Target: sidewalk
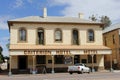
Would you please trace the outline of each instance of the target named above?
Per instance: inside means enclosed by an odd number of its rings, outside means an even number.
[[[93,74],[98,73],[111,73],[110,70],[103,70],[99,71],[93,72]],[[33,74],[12,74],[12,76],[33,76]],[[8,72],[4,71],[6,72],[0,72],[0,77],[3,76],[8,76]],[[41,76],[46,75],[52,75],[52,73],[48,73],[46,74],[34,74],[34,76],[37,75],[35,76],[39,75],[43,75]],[[120,70],[113,70],[113,73],[120,73]],[[66,74],[64,73],[54,73],[54,75],[57,74]],[[92,72],[91,71],[91,73],[92,73]],[[69,73],[68,72],[68,74],[69,74]]]
[[[112,72],[109,70],[99,70],[101,71],[96,71],[99,72]],[[113,72],[120,72],[120,70],[113,70]]]

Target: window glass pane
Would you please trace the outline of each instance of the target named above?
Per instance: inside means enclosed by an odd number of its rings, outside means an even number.
[[[26,30],[22,29],[19,31],[20,39],[20,41],[26,41]]]
[[[90,55],[88,55],[88,63],[92,63],[92,56]]]
[[[38,56],[37,54],[36,59],[36,63],[39,64],[45,64],[46,62],[46,57],[44,55]]]
[[[73,36],[73,44],[78,45],[79,44],[78,35],[78,31],[77,30],[73,30],[73,34],[72,32]]]
[[[94,41],[94,31],[93,30],[89,30],[88,33],[88,40],[90,41]]]
[[[92,63],[92,56],[90,55],[88,55],[88,63]],[[93,62],[96,63],[97,62],[96,55],[94,55],[93,58]]]
[[[61,32],[60,31],[56,31],[55,37],[57,38],[55,39],[61,39]]]
[[[39,29],[38,32],[38,44],[39,44],[43,45],[44,43],[44,30],[43,29]]]
[[[54,60],[55,58],[55,64],[64,64],[64,56],[62,55],[55,55],[55,56]]]
[[[113,44],[115,44],[115,36],[114,35],[112,36],[113,40]]]
[[[55,41],[62,41],[62,34],[61,30],[56,30],[55,33]]]
[[[82,59],[81,62],[83,63],[87,63],[87,60],[86,59]]]
[[[94,63],[97,63],[97,59],[95,58],[97,58],[95,54],[94,57]]]

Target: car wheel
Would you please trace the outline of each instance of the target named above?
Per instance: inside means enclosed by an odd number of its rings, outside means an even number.
[[[74,73],[70,72],[68,73],[72,74]]]
[[[83,68],[81,71],[81,74],[83,74]]]
[[[80,72],[76,72],[79,74],[80,74]]]
[[[91,70],[89,68],[88,74],[90,74]]]

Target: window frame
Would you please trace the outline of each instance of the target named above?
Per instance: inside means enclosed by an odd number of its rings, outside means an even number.
[[[54,58],[54,63],[57,64],[66,64],[64,63],[65,61],[64,62],[65,59],[64,55],[55,55]]]
[[[61,29],[60,28],[56,28],[58,29],[55,29],[54,34],[54,42],[63,42],[63,33]],[[56,32],[59,31],[60,31],[60,39],[57,40],[56,37]]]
[[[36,35],[37,33],[36,37],[37,39],[36,40],[38,41],[36,41],[38,45],[45,45],[45,32],[44,28],[39,28],[38,27],[37,31]],[[43,43],[40,44],[39,42],[38,31],[41,30],[43,31]]]
[[[88,29],[87,34],[87,42],[95,42],[95,33],[93,29]],[[92,31],[93,33],[93,38],[94,39],[90,40],[91,34],[90,36],[91,32],[89,35],[89,31]]]
[[[91,55],[87,55],[88,63],[90,63],[91,65],[92,61],[92,56]],[[97,55],[94,55],[93,58],[93,63],[97,63]]]
[[[73,29],[72,30],[72,45],[80,45],[78,44],[80,44],[79,39],[79,30],[75,28]],[[77,31],[77,35],[78,39],[77,37],[77,42],[78,43],[74,44],[73,40],[74,41],[73,37],[74,39],[74,36],[73,31]]]
[[[39,64],[37,65],[42,64],[46,64],[46,56],[44,55],[37,55],[36,58],[36,64]]]
[[[116,44],[115,39],[115,35],[113,33],[112,38],[113,44]]]
[[[104,37],[104,45],[107,46],[107,37]]]
[[[20,29],[19,27],[18,34],[18,42],[24,42],[22,43],[27,42],[27,29],[23,27],[21,27]],[[25,40],[22,40],[21,37],[21,32],[19,31],[21,31],[24,30],[25,32]]]

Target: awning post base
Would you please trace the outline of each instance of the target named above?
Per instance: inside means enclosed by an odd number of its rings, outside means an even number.
[[[53,69],[51,72],[53,75],[55,73]]]
[[[95,72],[95,70],[96,69],[92,68],[92,72]]]
[[[113,68],[110,68],[110,72],[113,72],[114,71]]]
[[[10,72],[9,71],[8,76],[12,76],[12,72]]]
[[[36,74],[36,71],[32,71],[32,74]]]

